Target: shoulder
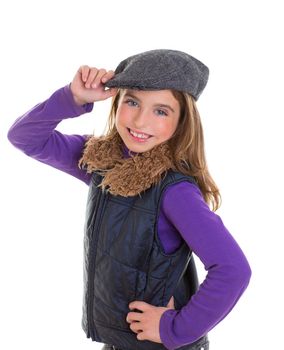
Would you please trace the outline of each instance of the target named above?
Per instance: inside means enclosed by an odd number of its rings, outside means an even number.
[[[178,192],[179,190],[183,190],[181,191],[197,188],[195,189],[199,190],[199,188],[196,180],[195,177],[188,175],[183,174],[180,172],[172,170],[169,170],[163,178],[159,186],[162,193],[169,192]]]
[[[202,193],[197,184],[192,182],[188,180],[183,180],[178,182],[168,185],[165,190],[163,194],[163,197],[168,199],[167,200],[171,199],[180,198],[180,199],[184,198],[186,199],[194,197],[197,198],[203,198]]]
[[[161,201],[161,208],[167,216],[171,216],[173,213],[180,212],[186,213],[184,212],[198,213],[201,211],[211,211],[208,205],[205,201],[203,197],[202,193],[197,184],[196,184],[186,180],[177,183],[171,184],[167,186],[163,193]]]

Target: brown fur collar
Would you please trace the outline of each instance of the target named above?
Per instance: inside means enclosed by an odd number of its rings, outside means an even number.
[[[163,143],[156,146],[150,150],[142,153],[133,154],[129,151],[130,158],[126,158],[123,153],[124,144],[119,134],[117,133],[113,136],[90,137],[85,145],[83,155],[78,164],[80,168],[87,167],[87,173],[91,173],[95,171],[104,176],[101,186],[103,190],[108,186],[108,190],[111,194],[125,196],[125,197],[138,195],[160,181],[165,172],[173,166],[171,153],[167,143]]]

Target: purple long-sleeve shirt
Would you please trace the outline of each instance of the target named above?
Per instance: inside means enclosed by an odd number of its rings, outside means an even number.
[[[184,307],[180,310],[171,309],[164,312],[161,317],[159,328],[161,340],[166,348],[171,350],[195,341],[204,335],[224,318],[232,309],[248,285],[251,275],[251,269],[244,254],[217,214],[212,211],[204,200],[201,191],[193,184],[186,181],[169,186],[163,196],[158,221],[158,233],[165,252],[173,252],[184,239],[194,253],[199,257],[208,273],[196,293]],[[80,169],[77,164],[83,150],[87,135],[65,135],[54,129],[64,119],[76,117],[92,111],[94,104],[86,104],[80,107],[74,101],[69,84],[53,93],[50,98],[34,107],[16,120],[9,130],[8,138],[13,145],[31,157],[67,173],[89,184],[91,175]],[[125,158],[128,150],[125,145]]]

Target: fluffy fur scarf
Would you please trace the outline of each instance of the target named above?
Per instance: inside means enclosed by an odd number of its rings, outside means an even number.
[[[102,182],[99,186],[104,190],[107,189],[111,194],[125,196],[125,197],[138,195],[149,188],[154,184],[158,183],[166,173],[173,165],[173,161],[171,152],[168,143],[162,143],[145,152],[134,154],[129,151],[130,158],[126,158],[123,153],[124,144],[119,134],[116,133],[112,136],[103,136],[99,137],[91,136],[86,142],[82,156],[78,164],[80,168],[84,168],[89,173],[96,172],[103,176]]]

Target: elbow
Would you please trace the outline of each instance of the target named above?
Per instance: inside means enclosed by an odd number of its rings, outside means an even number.
[[[14,131],[13,127],[10,127],[9,131],[8,129],[7,137],[10,143],[12,143],[14,146],[15,138]]]
[[[244,291],[247,287],[248,286],[252,275],[252,271],[250,266],[247,260],[246,259],[242,259],[244,260],[238,264],[239,265],[233,267],[232,276],[234,282],[233,284],[241,290]]]
[[[247,287],[250,281],[252,274],[251,266],[250,265],[245,255],[243,255],[243,259],[240,261],[241,279],[243,283],[243,287]]]
[[[218,266],[214,272],[218,274],[215,277],[219,279],[221,283],[222,288],[225,288],[229,293],[236,294],[242,293],[246,289],[249,284],[252,275],[252,271],[250,266],[245,256],[243,255],[236,260],[232,261],[231,259]]]
[[[29,155],[31,146],[30,145],[29,139],[28,135],[27,135],[21,131],[21,129],[17,127],[16,123],[14,123],[10,128],[7,133],[7,138],[10,143],[15,147],[20,150],[22,150],[25,154]]]
[[[20,141],[18,136],[19,136],[15,127],[12,126],[8,131],[7,136],[7,138],[10,143],[17,148],[20,148]]]
[[[16,147],[19,147],[20,142],[21,144],[21,139],[20,134],[21,134],[17,125],[18,118],[14,123],[9,129],[7,134],[7,138],[11,144],[12,144]]]
[[[244,275],[243,277],[243,281],[244,287],[245,288],[248,286],[252,275],[252,271],[250,266],[248,262],[247,262]]]

